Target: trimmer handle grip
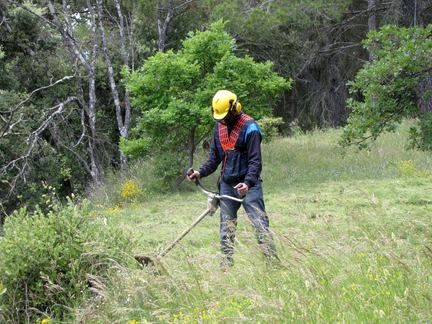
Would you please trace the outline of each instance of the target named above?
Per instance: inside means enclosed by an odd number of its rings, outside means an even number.
[[[192,168],[189,168],[186,173],[188,177],[196,171]],[[198,178],[194,178],[193,180],[197,186],[199,183],[199,182]]]

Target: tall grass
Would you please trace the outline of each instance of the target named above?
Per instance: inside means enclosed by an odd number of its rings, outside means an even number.
[[[430,154],[404,150],[405,125],[400,132],[383,136],[369,151],[343,150],[336,145],[340,131],[335,130],[279,139],[263,146],[264,166],[263,176],[266,205],[281,262],[278,266],[267,266],[256,242],[253,231],[244,212],[240,212],[236,240],[234,268],[222,272],[219,267],[219,216],[208,217],[161,261],[166,273],[156,276],[152,267],[139,270],[120,269],[100,291],[100,295],[75,311],[75,321],[125,322],[135,320],[142,322],[175,322],[179,323],[208,322],[395,322],[430,321],[432,317],[432,215],[432,160]],[[137,239],[136,253],[153,255],[190,223],[206,206],[206,198],[198,192],[180,192],[170,195],[153,196],[142,203],[138,202],[114,211],[104,211],[109,222],[124,229]],[[207,180],[207,184],[214,183],[212,178]]]

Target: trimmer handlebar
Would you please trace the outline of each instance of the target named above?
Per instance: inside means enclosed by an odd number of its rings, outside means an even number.
[[[219,193],[211,191],[205,188],[200,182],[198,178],[194,178],[193,180],[198,187],[200,187],[201,191],[209,196],[216,197],[214,198],[221,199],[227,199],[238,202],[243,202],[244,199],[234,197],[227,195],[220,195]],[[194,171],[191,167],[187,172],[187,174],[188,176],[194,172]]]
[[[160,259],[166,255],[180,240],[184,237],[200,222],[208,215],[213,215],[216,211],[219,205],[220,199],[229,199],[238,202],[243,202],[243,199],[238,198],[226,195],[220,195],[219,193],[211,191],[205,188],[200,182],[198,178],[194,179],[196,185],[208,196],[207,209],[185,230],[171,243],[163,250],[157,255],[156,259]],[[139,262],[147,265],[154,264],[153,260],[150,257],[144,256],[135,257]],[[187,172],[187,175],[190,176],[194,171],[191,167]]]

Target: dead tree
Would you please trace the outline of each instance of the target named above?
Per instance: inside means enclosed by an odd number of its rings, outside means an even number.
[[[194,1],[190,0],[183,1],[179,4],[175,6],[174,0],[168,0],[165,7],[161,5],[161,3],[158,4],[157,12],[158,12],[157,16],[158,38],[158,49],[160,52],[164,52],[166,47],[167,31],[171,22],[175,17],[180,15],[184,13],[188,9],[189,5]]]
[[[96,0],[97,4],[99,27],[101,33],[102,43],[102,49],[107,67],[107,71],[112,95],[115,107],[117,124],[118,129],[121,137],[125,139],[128,138],[131,119],[131,107],[128,90],[126,88],[122,106],[121,104],[119,95],[118,86],[114,78],[114,71],[108,48],[108,43],[103,20],[103,13],[102,0]],[[126,48],[126,40],[124,23],[124,19],[120,4],[118,0],[114,0],[114,4],[116,8],[118,19],[118,24],[120,43],[120,51],[123,64],[129,68],[129,60],[130,52]],[[127,168],[127,158],[120,150],[120,158],[122,171]],[[130,47],[134,46],[131,42]]]
[[[88,85],[88,102],[83,102],[84,108],[87,115],[90,132],[88,143],[88,150],[90,161],[90,173],[93,183],[97,185],[101,182],[102,176],[102,168],[97,155],[96,144],[97,133],[96,128],[96,82],[95,78],[96,68],[96,60],[98,51],[97,30],[96,19],[94,10],[90,0],[86,1],[89,20],[91,39],[91,47],[88,52],[84,51],[82,44],[78,44],[78,42],[73,35],[73,30],[68,10],[68,4],[66,0],[62,0],[63,13],[64,19],[62,23],[59,18],[56,10],[51,0],[48,0],[48,6],[51,14],[54,18],[55,26],[62,36],[71,54],[85,68]]]
[[[121,54],[124,66],[126,66],[133,71],[134,69],[134,49],[133,26],[133,17],[130,16],[128,21],[126,18],[127,25],[126,23],[127,28],[129,43],[129,51],[126,46],[127,43],[125,32],[125,26],[124,19],[119,0],[113,0],[114,2],[119,20],[119,25],[118,23],[121,48]],[[125,88],[125,99],[124,97],[125,106],[124,121],[123,128],[120,129],[120,133],[124,138],[128,138],[129,130],[131,119],[131,111],[132,109],[130,101],[130,96],[129,91]]]
[[[158,34],[159,39],[158,40],[158,49],[160,52],[164,52],[166,44],[166,39],[168,26],[170,23],[173,17],[174,13],[174,1],[172,0],[168,0],[167,7],[165,8],[166,14],[164,18],[161,17],[161,13],[163,12],[163,8],[161,7],[158,8],[158,16],[157,20]]]

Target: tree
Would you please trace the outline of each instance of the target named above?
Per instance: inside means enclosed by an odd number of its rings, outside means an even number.
[[[235,43],[234,39],[224,31],[224,22],[218,21],[210,26],[207,31],[190,33],[189,37],[182,42],[183,48],[177,52],[169,51],[165,53],[160,52],[148,59],[140,69],[128,76],[127,85],[133,96],[133,104],[142,111],[138,124],[133,131],[135,138],[122,143],[121,147],[127,155],[136,156],[145,155],[149,156],[170,153],[178,157],[178,165],[174,166],[176,174],[184,164],[192,166],[194,153],[198,144],[210,133],[213,123],[210,112],[211,98],[218,89],[228,88],[236,93],[248,113],[258,119],[271,113],[273,106],[282,90],[289,88],[292,82],[274,74],[271,62],[257,63],[250,57],[238,57],[234,55]]]
[[[90,160],[90,172],[92,179],[95,184],[99,184],[102,179],[102,167],[97,153],[96,146],[97,133],[96,126],[96,65],[99,46],[97,32],[97,28],[96,17],[93,6],[90,0],[86,1],[85,11],[89,13],[86,22],[89,26],[90,42],[90,47],[87,54],[82,45],[74,36],[74,32],[69,11],[69,6],[66,0],[62,0],[62,8],[64,20],[62,22],[57,14],[57,10],[51,0],[48,0],[48,6],[51,14],[54,18],[54,23],[70,52],[70,54],[75,60],[79,61],[84,68],[88,83],[88,102],[85,101],[83,96],[80,98],[82,102],[86,102],[86,110],[88,117],[88,122],[90,130],[90,135],[88,143],[88,149]]]
[[[134,1],[121,3],[117,0],[104,3],[103,14],[97,14],[98,6],[92,1],[70,2],[66,1],[23,3],[10,0],[0,4],[0,173],[2,180],[0,184],[0,216],[8,213],[19,206],[31,207],[39,203],[45,187],[50,186],[57,188],[60,198],[75,192],[83,192],[86,185],[100,183],[104,170],[111,165],[117,167],[119,161],[124,162],[119,154],[118,141],[119,136],[127,137],[131,118],[131,109],[127,92],[121,82],[120,72],[123,66],[133,69],[135,58],[135,45],[133,35],[133,20]]]
[[[162,52],[165,51],[167,35],[168,28],[172,21],[175,17],[181,15],[186,11],[193,1],[194,0],[186,0],[176,4],[174,0],[167,0],[165,5],[165,7],[163,3],[159,2],[157,6],[157,10],[158,14],[157,18],[158,40],[158,50]]]
[[[350,83],[352,97],[348,100],[348,106],[352,110],[342,136],[341,143],[345,145],[356,145],[364,149],[381,134],[386,131],[393,131],[404,118],[415,118],[418,122],[410,130],[410,147],[432,151],[432,89],[429,84],[432,68],[432,64],[430,60],[432,56],[432,24],[424,28],[418,27],[407,28],[390,25],[382,27],[379,31],[370,31],[365,44],[376,60],[365,65],[359,72],[354,81]]]
[[[114,103],[117,125],[121,138],[128,138],[131,119],[131,106],[128,91],[125,90],[123,110],[121,106],[119,91],[119,86],[115,79],[114,70],[110,52],[108,48],[108,43],[103,18],[103,11],[102,0],[96,0],[99,26],[99,30],[102,38],[102,49],[104,56],[112,95]],[[129,69],[130,65],[129,60],[129,52],[126,48],[126,38],[124,24],[124,19],[120,4],[118,0],[114,0],[115,5],[118,18],[118,25],[121,48],[121,57],[125,68]],[[127,157],[120,151],[120,161],[122,170],[127,170]],[[131,43],[129,47],[134,47]]]
[[[4,54],[0,62],[0,219],[18,206],[37,204],[44,193],[42,182],[56,186],[60,195],[69,195],[73,185],[79,186],[85,176],[80,164],[76,162],[72,153],[61,146],[62,142],[74,146],[81,134],[80,114],[81,108],[69,94],[69,90],[75,79],[74,67],[68,65],[69,60],[60,41],[55,32],[35,15],[24,9],[13,5],[4,7],[1,3],[0,10],[2,16],[0,27],[0,41]],[[28,4],[31,11],[42,15],[45,11],[36,5]],[[75,150],[78,156],[86,155],[79,145]],[[57,142],[60,133],[63,141]]]
[[[237,51],[242,54],[246,53],[258,61],[272,61],[275,65],[275,71],[285,77],[292,77],[295,81],[292,91],[285,91],[281,101],[275,112],[278,116],[282,116],[286,122],[296,120],[304,130],[318,126],[332,126],[342,124],[346,117],[345,99],[347,92],[345,84],[363,64],[360,42],[366,33],[366,28],[362,26],[367,15],[366,1],[343,0],[331,1],[316,0],[296,1],[277,0],[271,1],[257,0],[209,1],[209,14],[212,19],[228,19],[227,30],[236,37]]]

